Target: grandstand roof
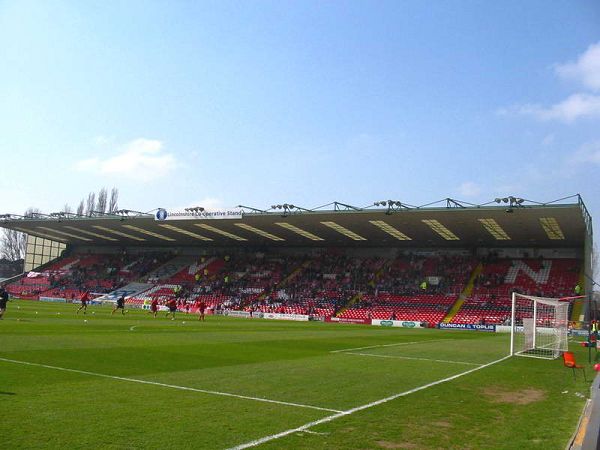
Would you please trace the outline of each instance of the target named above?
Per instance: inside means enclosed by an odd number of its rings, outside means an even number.
[[[578,203],[537,205],[476,205],[469,207],[448,202],[448,207],[386,208],[355,210],[328,210],[324,211],[288,210],[281,212],[245,212],[234,219],[182,219],[156,220],[155,215],[143,214],[133,217],[103,215],[98,217],[6,218],[0,225],[4,227],[78,246],[142,246],[146,247],[215,246],[298,246],[419,247],[560,247],[583,248],[587,235],[591,235],[591,219],[580,199]]]

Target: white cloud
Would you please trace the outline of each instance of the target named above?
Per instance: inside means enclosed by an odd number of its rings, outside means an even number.
[[[555,120],[567,123],[571,123],[581,118],[592,117],[600,117],[600,95],[588,92],[579,92],[571,95],[564,100],[548,107],[535,104],[518,105],[510,108],[499,109],[499,113],[503,115],[514,114],[527,115],[543,121]],[[555,65],[555,72],[560,78],[577,80],[586,90],[594,92],[600,91],[600,42],[592,45],[574,62]]]
[[[466,181],[468,182],[463,182],[458,188],[458,192],[462,195],[468,197],[474,197],[478,196],[481,192],[481,187],[475,183],[470,181]]]
[[[222,200],[217,198],[211,197],[205,197],[205,198],[180,206],[171,209],[179,211],[189,207],[202,207],[209,211],[218,211],[226,209],[232,207],[223,204]]]
[[[177,162],[173,154],[163,152],[163,145],[161,141],[140,138],[130,142],[121,148],[116,155],[108,157],[94,157],[76,162],[73,166],[75,170],[83,172],[91,172],[108,176],[120,176],[130,180],[146,182],[161,178],[167,175],[177,168]]]
[[[584,164],[589,163],[596,164],[600,165],[600,140],[594,141],[584,144],[572,155],[571,162],[577,164]]]
[[[545,136],[542,141],[542,145],[546,147],[549,146],[553,145],[555,141],[555,135],[551,133]]]
[[[108,146],[113,144],[113,139],[106,136],[99,135],[99,136],[94,137],[92,140],[93,145],[99,148],[105,148]]]
[[[539,120],[545,121],[556,120],[568,123],[571,123],[580,118],[589,117],[600,117],[600,96],[596,95],[578,93],[570,96],[561,102],[546,108],[539,105],[531,104],[517,106],[513,108],[500,110],[500,114],[514,113],[531,116]]]
[[[577,81],[590,90],[596,91],[600,91],[600,42],[591,45],[584,53],[580,55],[576,61],[556,66],[555,71],[560,77]]]

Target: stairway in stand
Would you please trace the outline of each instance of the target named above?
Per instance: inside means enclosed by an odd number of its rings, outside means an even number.
[[[465,287],[459,296],[442,321],[443,323],[447,323],[451,322],[454,317],[460,310],[463,304],[467,298],[469,298],[472,293],[474,286],[475,281],[480,274],[482,273],[483,269],[483,264],[479,263],[472,272],[470,277]]]

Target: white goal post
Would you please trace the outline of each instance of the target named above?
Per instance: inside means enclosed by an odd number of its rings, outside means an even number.
[[[512,293],[510,354],[514,355],[546,359],[557,359],[561,353],[568,350],[568,324],[569,302],[553,298],[538,297],[514,293]]]

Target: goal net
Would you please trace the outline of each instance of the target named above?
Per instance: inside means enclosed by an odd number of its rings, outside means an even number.
[[[561,301],[557,299],[531,296],[513,293],[512,298],[511,325],[511,342],[510,347],[511,355],[523,356],[547,359],[557,359],[561,353],[568,350],[568,318],[569,302]]]

